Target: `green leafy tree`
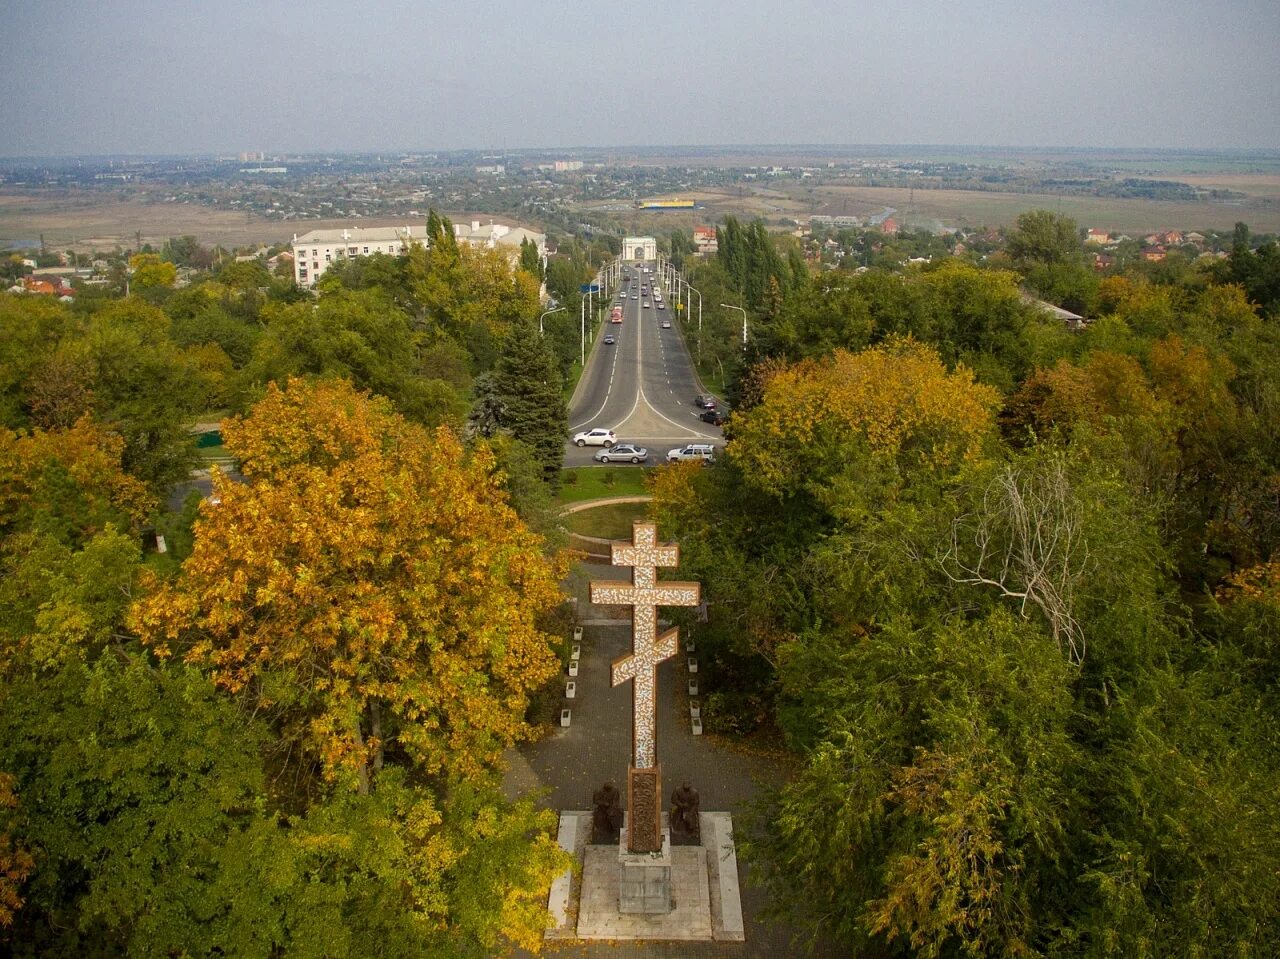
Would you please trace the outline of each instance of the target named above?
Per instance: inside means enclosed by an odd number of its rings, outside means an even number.
[[[1018,215],[1015,228],[1008,235],[1006,246],[1009,256],[1021,267],[1061,264],[1081,260],[1083,255],[1079,229],[1074,219],[1046,210],[1034,210]]]
[[[543,278],[543,267],[541,258],[536,244],[526,238],[521,241],[519,265],[521,269],[540,280]]]

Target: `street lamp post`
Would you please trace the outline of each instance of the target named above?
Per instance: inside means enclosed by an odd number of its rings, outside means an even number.
[[[690,285],[686,279],[684,282],[685,288],[691,293],[697,294],[698,298],[698,333],[699,331],[697,350],[697,358],[700,363],[701,355],[702,331],[702,297],[701,293]]]
[[[542,313],[539,318],[539,332],[541,336],[544,332],[543,321],[547,315],[566,310],[565,306],[560,306]]]
[[[692,287],[686,279],[685,285],[689,292],[696,294],[699,300],[698,309],[698,328],[700,336],[699,339],[699,347],[701,342],[702,322],[702,295],[697,289]]]
[[[581,364],[585,369],[585,344],[586,340],[585,333],[586,300],[584,297],[581,301],[581,315],[580,319],[581,331]]]
[[[720,303],[722,307],[740,311],[743,315],[742,341],[745,352],[747,345],[747,313],[744,308],[724,303]]]

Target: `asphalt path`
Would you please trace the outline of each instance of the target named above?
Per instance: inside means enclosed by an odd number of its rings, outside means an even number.
[[[704,390],[696,375],[671,299],[663,288],[666,310],[658,310],[651,293],[658,274],[640,274],[638,264],[630,264],[632,278],[627,285],[622,324],[604,323],[595,341],[570,406],[570,435],[566,439],[565,466],[592,465],[600,447],[575,447],[571,435],[593,428],[612,428],[619,443],[634,443],[649,449],[648,465],[664,464],[668,450],[696,442],[723,447],[723,430],[699,419],[700,410],[694,406],[694,397]],[[634,300],[630,293],[639,291],[641,275],[650,286],[650,293]],[[603,339],[612,332],[617,344],[607,346]],[[664,318],[672,323],[669,330],[660,328]],[[615,293],[606,309],[619,299]]]

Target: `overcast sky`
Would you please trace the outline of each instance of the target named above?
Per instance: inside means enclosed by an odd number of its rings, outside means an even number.
[[[313,151],[715,144],[957,144],[1015,146],[1280,147],[1280,0],[833,0],[589,2],[585,0],[135,0],[4,0],[0,41],[0,155]]]

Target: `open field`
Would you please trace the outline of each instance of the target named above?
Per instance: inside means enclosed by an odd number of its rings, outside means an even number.
[[[914,190],[915,217],[935,218],[950,226],[1011,225],[1020,213],[1037,208],[1050,209],[1075,219],[1082,226],[1104,227],[1113,231],[1134,233],[1169,228],[1194,229],[1199,228],[1228,229],[1242,219],[1258,232],[1280,230],[1280,203],[1273,197],[1252,195],[1239,203],[1181,202],[1034,194],[1015,194],[952,190]],[[846,200],[863,208],[856,212],[876,212],[885,207],[894,207],[904,216],[911,198],[906,188],[832,186],[816,188],[814,195],[826,201],[822,209],[814,212],[840,213]]]
[[[0,190],[0,249],[15,245],[38,245],[42,233],[49,248],[87,253],[95,250],[109,251],[118,246],[133,250],[139,232],[143,244],[161,245],[168,237],[195,235],[203,245],[230,247],[288,242],[296,233],[349,226],[352,219],[269,220],[252,214],[220,210],[195,204],[130,201],[85,192]],[[357,220],[363,227],[403,226],[405,217],[370,217]]]
[[[1170,174],[1166,179],[1187,183],[1194,186],[1207,189],[1218,188],[1238,191],[1253,197],[1280,199],[1280,174],[1252,173],[1211,173],[1207,174]]]
[[[0,191],[0,247],[21,243],[38,243],[42,233],[49,247],[85,252],[135,246],[136,233],[141,232],[143,242],[158,245],[170,236],[195,235],[205,244],[243,245],[286,240],[292,236],[293,224],[266,220],[251,215],[190,204],[123,201],[90,193],[64,192]]]
[[[1239,203],[1186,202],[952,190],[915,189],[913,199],[908,188],[831,184],[787,183],[768,188],[731,189],[681,194],[704,203],[703,211],[686,217],[704,222],[727,214],[748,217],[805,219],[812,214],[868,216],[892,207],[900,223],[939,221],[948,226],[966,227],[1010,225],[1027,209],[1050,209],[1073,218],[1082,226],[1104,227],[1117,232],[1141,233],[1158,229],[1231,229],[1237,221],[1247,222],[1255,232],[1280,231],[1280,177],[1262,174],[1214,174],[1169,177],[1201,186],[1220,186],[1249,194]],[[665,224],[685,226],[679,219],[667,218]]]

